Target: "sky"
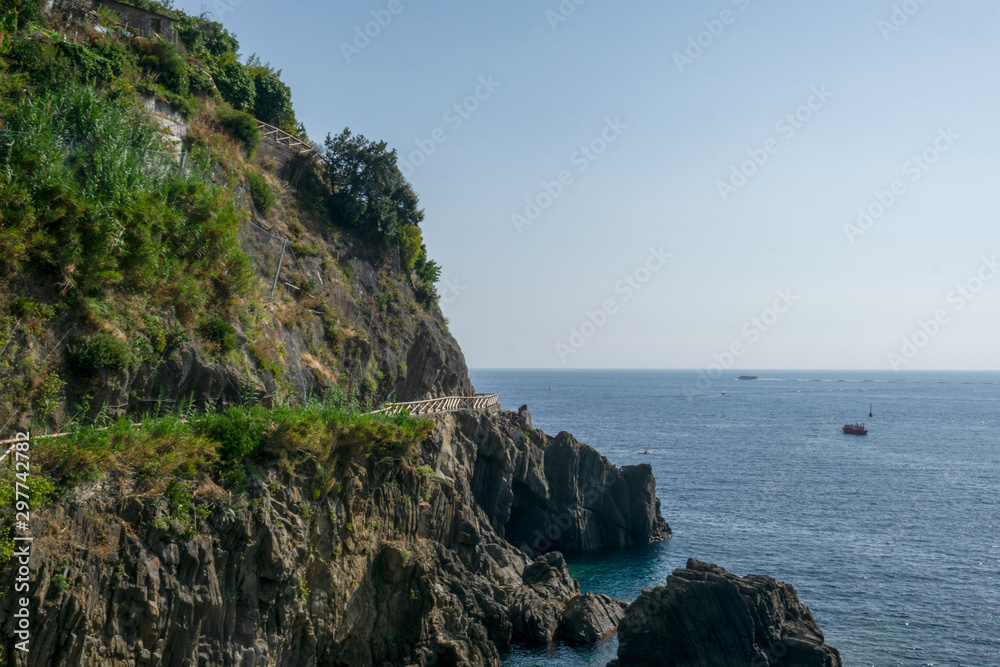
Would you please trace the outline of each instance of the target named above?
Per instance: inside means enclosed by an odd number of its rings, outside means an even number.
[[[472,368],[733,368],[920,370],[930,369],[1000,370],[1000,229],[997,203],[1000,144],[1000,3],[983,0],[838,0],[718,0],[689,3],[593,0],[473,1],[369,0],[337,3],[291,0],[278,6],[252,0],[177,1],[175,6],[191,13],[210,12],[238,36],[244,56],[254,53],[283,71],[299,118],[315,140],[345,128],[394,146],[426,212],[423,231],[430,255],[443,266],[442,309]]]

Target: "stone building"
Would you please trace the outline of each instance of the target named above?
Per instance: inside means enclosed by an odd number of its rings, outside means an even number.
[[[117,13],[121,18],[124,25],[129,28],[134,28],[142,36],[148,38],[157,35],[166,41],[176,43],[177,37],[173,18],[136,6],[114,0],[95,0],[95,5],[103,6]]]

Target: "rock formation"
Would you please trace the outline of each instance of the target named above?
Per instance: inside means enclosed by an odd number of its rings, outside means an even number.
[[[644,590],[640,596],[628,609],[618,628],[619,643],[618,660],[610,662],[608,667],[765,667],[772,664],[787,667],[841,667],[841,659],[837,650],[825,644],[823,635],[808,608],[800,603],[793,587],[769,577],[753,575],[741,578],[726,572],[723,568],[689,559],[686,569],[677,569],[667,579],[667,586]]]
[[[19,667],[90,665],[109,667],[206,665],[229,666],[499,665],[499,648],[513,641],[545,643],[560,638],[578,642],[592,641],[612,630],[626,605],[602,595],[581,595],[560,553],[526,554],[495,531],[494,519],[509,515],[516,495],[508,489],[487,497],[479,466],[502,460],[514,466],[523,451],[520,475],[544,492],[554,480],[601,490],[575,495],[589,506],[574,505],[570,494],[558,496],[568,516],[587,517],[584,525],[615,526],[638,542],[660,538],[660,534],[642,534],[640,526],[662,524],[650,489],[650,508],[636,506],[652,475],[639,475],[642,486],[631,488],[628,475],[587,452],[548,458],[542,443],[573,443],[569,435],[553,440],[533,429],[529,443],[515,444],[508,430],[528,417],[524,409],[520,414],[445,416],[423,446],[422,461],[357,459],[340,461],[335,469],[322,471],[309,459],[291,467],[271,466],[239,498],[205,480],[181,515],[165,495],[143,493],[130,478],[109,478],[79,487],[52,506],[32,512],[31,652],[18,658]],[[0,597],[0,618],[6,659],[12,653],[14,595]],[[0,574],[0,590],[13,590],[15,570],[9,561]],[[556,466],[582,457],[594,462],[563,476]],[[551,496],[546,492],[534,496],[543,511],[550,511]]]
[[[473,493],[497,533],[527,552],[540,553],[555,550],[566,552],[583,552],[603,547],[653,543],[671,537],[670,527],[661,515],[659,501],[655,496],[655,479],[648,464],[618,468],[592,448],[575,440],[571,434],[563,432],[553,438],[532,427],[528,406],[522,406],[518,412],[493,416],[469,414],[460,416],[461,432],[476,443],[476,459],[470,462]]]

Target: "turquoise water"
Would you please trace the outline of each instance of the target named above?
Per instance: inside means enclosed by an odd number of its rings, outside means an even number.
[[[660,545],[590,554],[570,560],[583,589],[633,601],[643,586],[658,585],[690,556],[716,563],[737,574],[764,573],[793,584],[848,667],[897,665],[991,667],[1000,663],[1000,373],[751,371],[758,381],[737,381],[736,374],[698,388],[694,371],[472,371],[476,391],[498,392],[505,410],[528,403],[535,426],[553,434],[566,429],[619,465],[651,462],[664,515],[674,531],[673,539]],[[589,648],[514,649],[504,665],[603,665],[615,656],[617,642],[613,638]],[[840,426],[862,420],[868,424],[869,436],[843,436]]]

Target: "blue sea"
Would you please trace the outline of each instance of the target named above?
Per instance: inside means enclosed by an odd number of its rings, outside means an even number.
[[[810,607],[829,644],[839,649],[847,667],[926,666],[997,667],[1000,663],[1000,372],[739,371],[706,384],[695,371],[546,371],[474,370],[470,374],[478,392],[497,392],[504,410],[528,404],[536,427],[552,434],[568,430],[619,466],[645,462],[653,466],[663,513],[675,535],[663,544],[594,553],[569,560],[582,589],[632,601],[644,586],[663,585],[668,574],[691,557],[721,565],[736,574],[766,574],[794,585],[802,601]],[[613,636],[592,648],[512,649],[504,665],[604,665],[616,656],[617,642]],[[867,422],[868,436],[843,435],[840,427],[856,421]],[[736,380],[743,373],[760,377],[757,381]]]

